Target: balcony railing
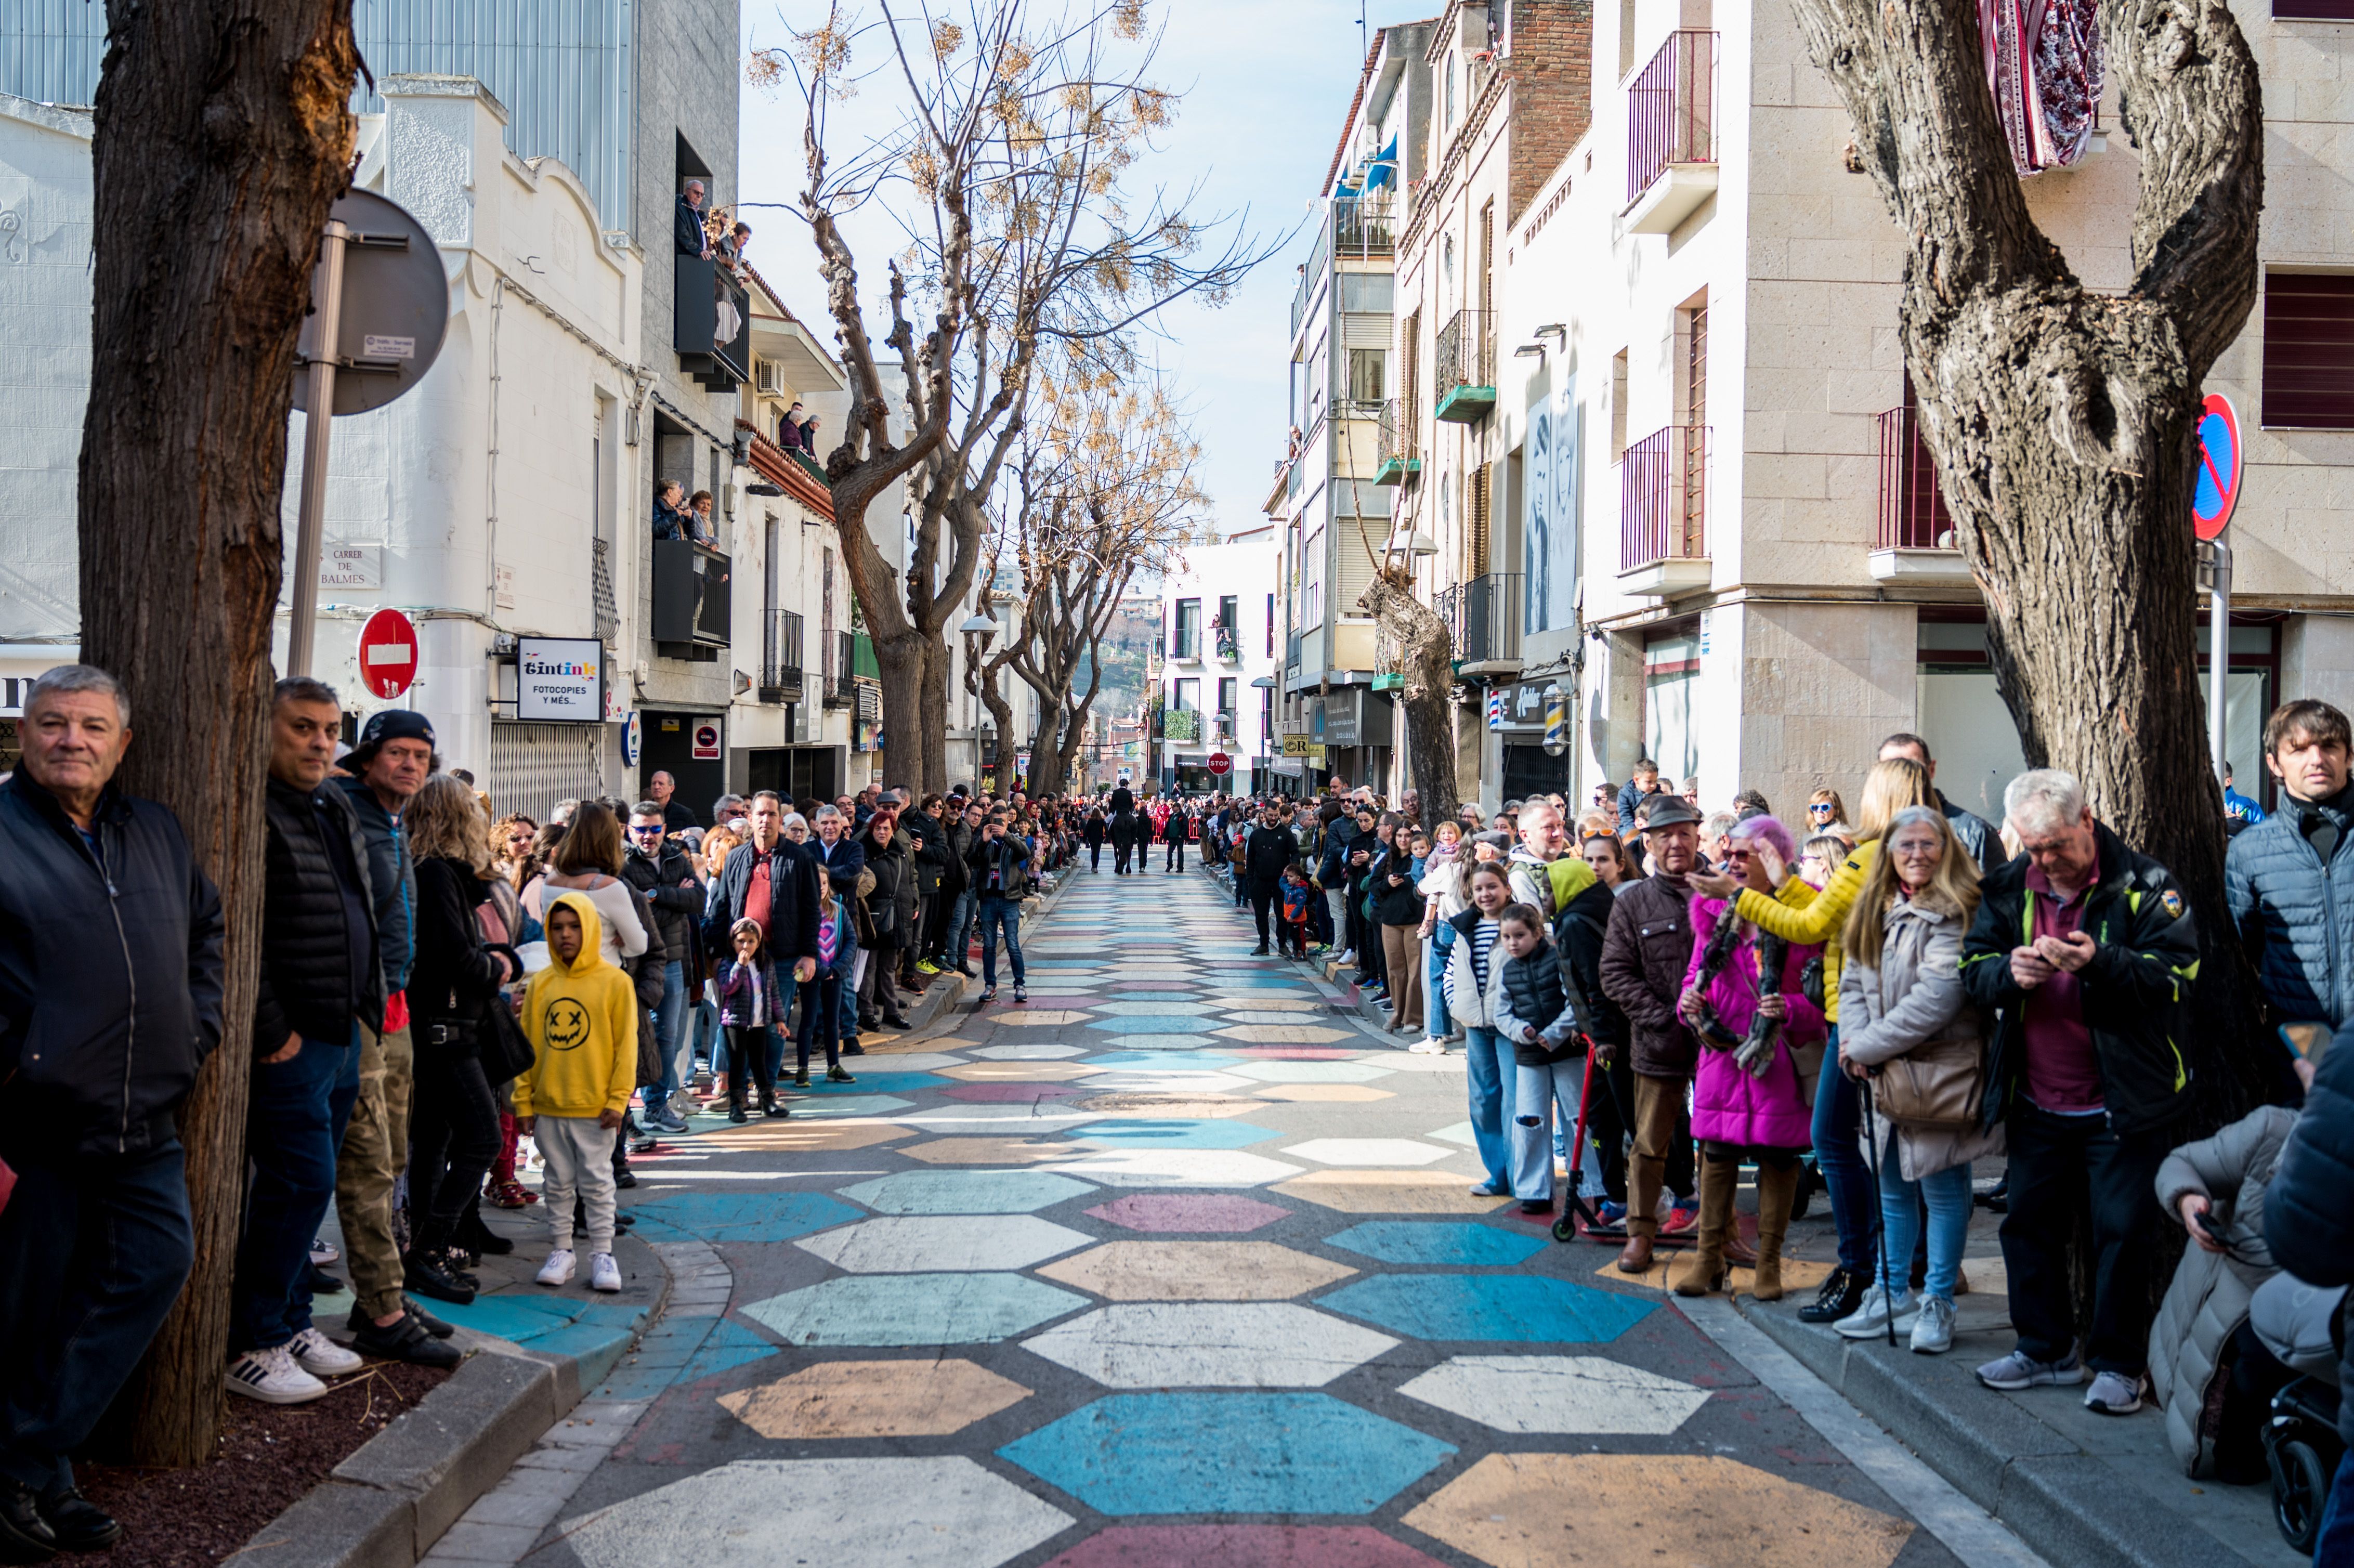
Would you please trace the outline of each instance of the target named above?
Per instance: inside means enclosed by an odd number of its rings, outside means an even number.
[[[1459,665],[1516,661],[1521,657],[1523,573],[1490,573],[1441,591],[1434,599],[1434,609],[1449,628],[1456,660]]]
[[[1708,31],[1675,31],[1628,87],[1628,203],[1632,203],[1675,164],[1712,164],[1718,160],[1713,136],[1713,92],[1716,74],[1717,34]]]
[[[1201,655],[1201,634],[1198,627],[1181,622],[1172,630],[1170,658],[1178,661],[1197,661]]]
[[[750,377],[749,296],[725,261],[678,255],[675,259],[674,349],[680,357],[680,367],[706,387],[718,392],[731,392]]]
[[[1418,446],[1418,411],[1408,398],[1391,398],[1383,408],[1378,429],[1379,448],[1374,482],[1378,485],[1400,485],[1422,468]]]
[[[798,703],[803,700],[803,617],[795,611],[773,610],[765,617],[759,699],[763,703]]]
[[[1394,241],[1396,202],[1391,186],[1355,199],[1337,201],[1333,205],[1334,254],[1362,258],[1392,254]]]
[[[1903,406],[1878,415],[1880,478],[1877,549],[1953,549],[1955,525],[1944,503],[1933,457],[1922,438],[1916,408]]]
[[[1441,420],[1469,424],[1486,417],[1495,403],[1495,312],[1466,308],[1458,312],[1437,334],[1434,361],[1435,417]]]
[[[1232,625],[1221,621],[1213,623],[1214,657],[1220,662],[1231,663],[1240,662],[1238,630]]]
[[[1663,560],[1704,558],[1708,554],[1705,526],[1709,427],[1671,425],[1627,448],[1621,464],[1621,573]]]
[[[1302,636],[1299,631],[1286,633],[1286,665],[1288,670],[1297,671],[1300,664],[1302,651]]]
[[[862,653],[869,667],[873,661],[871,644],[862,634],[839,630],[829,652],[823,684],[822,704],[826,708],[848,708],[855,702]]]
[[[731,641],[730,557],[690,540],[657,539],[652,541],[652,635],[656,642],[723,647]]]

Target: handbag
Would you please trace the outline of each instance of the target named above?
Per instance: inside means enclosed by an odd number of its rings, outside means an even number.
[[[1965,1132],[1978,1126],[1988,1081],[1983,1035],[1974,1029],[1922,1044],[1905,1054],[1882,1063],[1872,1086],[1877,1111],[1901,1127]]]
[[[478,1046],[478,1057],[486,1081],[494,1087],[518,1077],[530,1070],[535,1060],[535,1051],[503,995],[486,1003],[482,1012],[490,1024]]]

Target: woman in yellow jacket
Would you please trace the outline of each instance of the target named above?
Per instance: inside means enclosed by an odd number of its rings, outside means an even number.
[[[1909,806],[1937,804],[1927,771],[1919,762],[1903,758],[1876,762],[1867,779],[1856,823],[1860,842],[1819,891],[1808,884],[1767,848],[1763,869],[1777,888],[1772,898],[1748,888],[1738,888],[1738,916],[1763,930],[1796,944],[1824,943],[1822,994],[1829,1028],[1829,1052],[1837,1053],[1840,930],[1877,858],[1880,842],[1894,814]],[[1839,1265],[1826,1279],[1817,1300],[1798,1313],[1807,1321],[1831,1321],[1855,1311],[1871,1282],[1879,1222],[1878,1192],[1861,1152],[1861,1103],[1856,1082],[1844,1073],[1825,1072],[1818,1084],[1811,1132],[1818,1165],[1829,1194],[1839,1242]],[[1728,875],[1694,874],[1690,885],[1699,896],[1731,897],[1738,886]]]

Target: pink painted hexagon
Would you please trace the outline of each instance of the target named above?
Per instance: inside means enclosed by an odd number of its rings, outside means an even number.
[[[1085,1211],[1087,1214],[1131,1230],[1149,1233],[1237,1234],[1253,1231],[1288,1214],[1292,1211],[1239,1195],[1204,1193],[1150,1193],[1126,1196]]]
[[[1438,1568],[1435,1560],[1369,1526],[1301,1526],[1266,1524],[1182,1524],[1161,1526],[1116,1526],[1098,1532],[1050,1561],[1044,1568],[1163,1568],[1181,1562],[1192,1568]]]
[[[969,1102],[1029,1102],[1076,1097],[1089,1091],[1080,1086],[1066,1083],[984,1083],[961,1085],[943,1091],[944,1097]]]

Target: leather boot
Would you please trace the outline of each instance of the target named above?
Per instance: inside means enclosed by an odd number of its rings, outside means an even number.
[[[1759,1212],[1757,1255],[1752,1294],[1758,1301],[1778,1301],[1785,1294],[1781,1270],[1781,1251],[1795,1201],[1801,1169],[1795,1160],[1780,1169],[1760,1164],[1757,1180]]]
[[[1738,1164],[1734,1161],[1702,1158],[1700,1182],[1700,1216],[1697,1228],[1698,1245],[1673,1280],[1674,1293],[1688,1298],[1706,1296],[1723,1284],[1725,1273],[1724,1239],[1734,1222],[1734,1202],[1737,1192]]]
[[[1616,1266],[1618,1271],[1631,1275],[1645,1274],[1652,1265],[1654,1254],[1653,1236],[1645,1231],[1630,1234],[1617,1260]]]

